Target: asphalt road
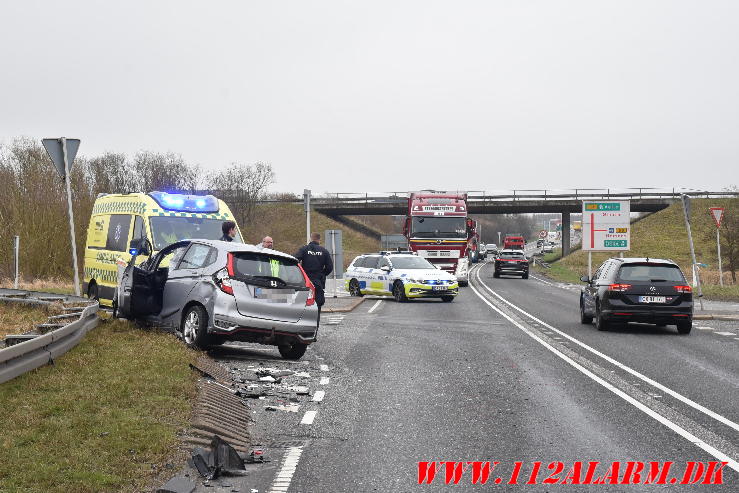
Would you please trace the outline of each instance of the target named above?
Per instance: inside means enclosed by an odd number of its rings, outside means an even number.
[[[248,481],[257,491],[331,492],[486,490],[565,491],[631,491],[644,488],[662,491],[739,491],[739,474],[728,467],[723,469],[724,485],[544,485],[550,462],[562,462],[565,470],[557,476],[562,481],[573,462],[600,461],[596,476],[602,476],[613,461],[621,461],[621,477],[628,461],[674,461],[669,476],[681,480],[687,461],[713,461],[739,458],[739,336],[735,325],[703,323],[688,336],[679,336],[673,327],[661,329],[635,325],[606,332],[578,323],[577,292],[540,279],[493,278],[491,264],[479,264],[474,271],[474,280],[452,304],[430,300],[399,304],[389,300],[366,300],[355,312],[323,322],[318,343],[311,347],[301,363],[290,365],[249,349],[236,360],[224,354],[222,359],[235,368],[256,364],[311,368],[311,393],[324,392],[320,403],[304,399],[297,413],[268,413],[255,408],[255,440],[271,445],[273,463]],[[418,461],[500,461],[486,485],[471,485],[471,471],[465,472],[457,485],[445,485],[443,467],[430,484],[418,485]],[[517,460],[522,463],[518,486],[507,485]],[[535,485],[525,485],[536,461],[543,463]]]

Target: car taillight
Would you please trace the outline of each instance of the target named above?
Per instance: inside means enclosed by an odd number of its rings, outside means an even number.
[[[610,284],[609,287],[609,291],[620,292],[624,292],[628,290],[632,286],[629,284]]]
[[[222,292],[230,295],[234,295],[233,288],[231,284],[231,278],[235,276],[233,263],[234,261],[234,257],[233,253],[228,253],[227,258],[227,265],[225,269],[222,269],[215,274],[216,284]]]
[[[677,285],[679,286],[675,286],[675,288],[676,292],[681,293],[690,293],[693,291],[692,290],[691,286],[685,285]]]
[[[302,266],[298,265],[300,269],[305,281],[305,285],[309,290],[309,295],[306,301],[306,306],[311,306],[315,304],[315,288],[313,284],[308,277],[306,273],[303,269]]]

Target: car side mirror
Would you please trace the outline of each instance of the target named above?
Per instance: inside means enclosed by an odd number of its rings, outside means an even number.
[[[391,271],[391,267],[387,266],[383,266],[379,269],[386,272],[390,272]]]
[[[134,257],[140,255],[148,256],[151,254],[151,250],[149,241],[145,238],[141,238],[132,240],[129,245],[129,253]]]
[[[586,283],[590,283],[590,280],[588,276],[584,275],[580,277],[580,281]]]

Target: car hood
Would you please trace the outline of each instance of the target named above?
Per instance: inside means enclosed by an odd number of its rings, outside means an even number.
[[[393,276],[398,278],[421,279],[456,280],[456,277],[445,271],[433,268],[435,269],[394,269],[392,272]]]

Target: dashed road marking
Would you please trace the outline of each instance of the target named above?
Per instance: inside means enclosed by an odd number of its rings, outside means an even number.
[[[375,304],[368,310],[368,313],[372,313],[382,302],[384,300],[377,300]]]
[[[315,392],[312,400],[315,402],[321,402],[323,399],[325,395],[325,391],[319,390]]]
[[[302,425],[311,425],[313,422],[316,416],[318,411],[307,411],[304,415],[300,423]]]
[[[716,332],[714,333],[720,335],[725,336],[732,336],[736,335],[735,333],[726,331],[722,331],[720,332]]]
[[[320,366],[320,370],[323,371],[328,371],[328,365],[324,364],[321,364]]]
[[[285,455],[282,467],[273,481],[269,491],[277,493],[278,492],[282,493],[287,491],[297,467],[302,451],[302,446],[300,447],[290,447]]]
[[[321,377],[319,384],[321,385],[325,385],[329,384],[330,378],[331,377]]]
[[[696,328],[700,330],[715,330],[711,327],[705,326],[697,326]]]

